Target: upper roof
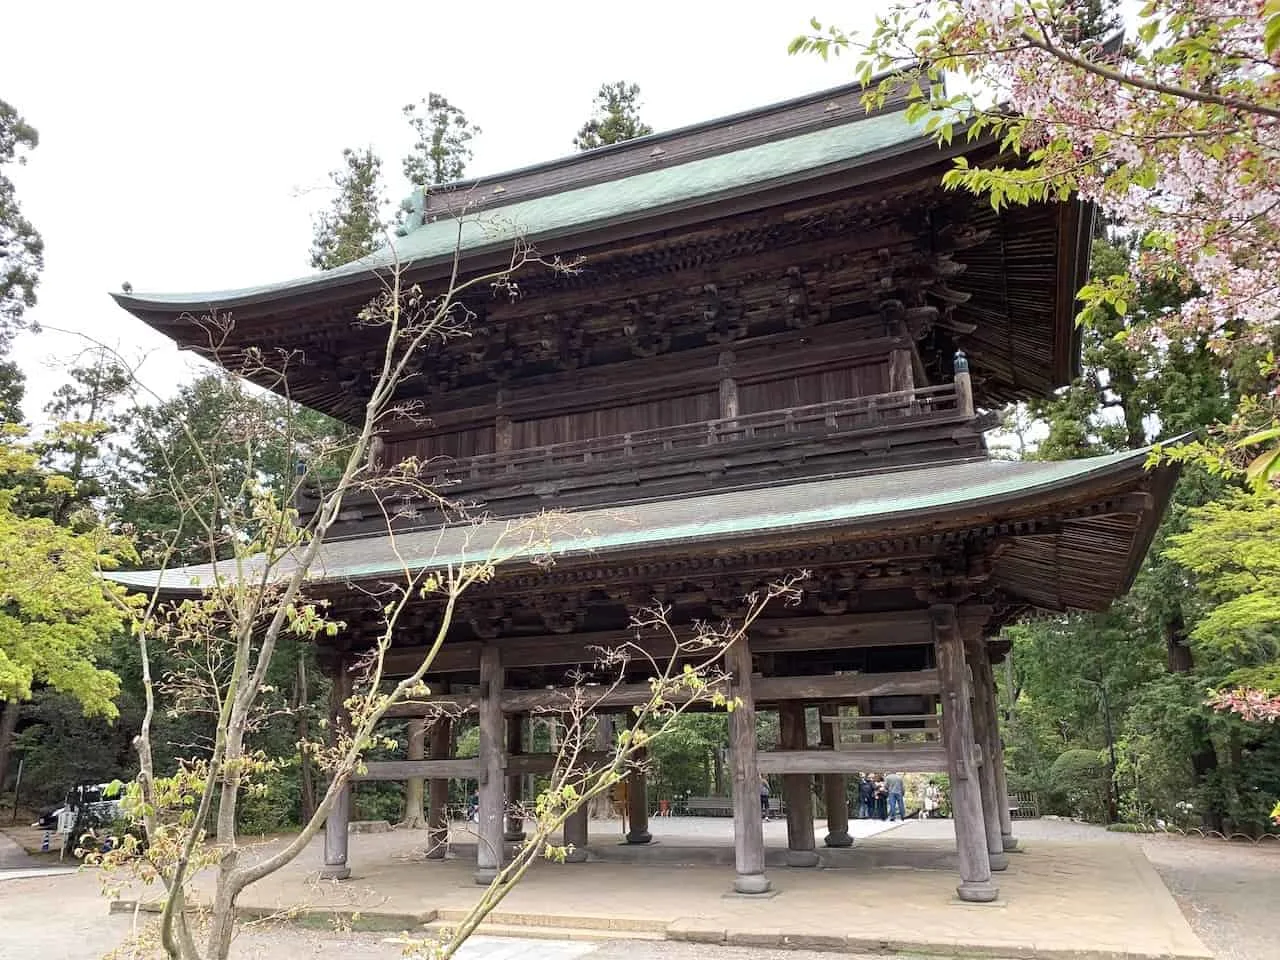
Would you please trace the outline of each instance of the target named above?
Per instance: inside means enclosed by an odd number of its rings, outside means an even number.
[[[1102,518],[1109,526],[1093,530],[1089,516],[1058,533],[1060,556],[1053,578],[1018,590],[1027,602],[1050,608],[1098,606],[1127,589],[1163,511],[1176,470],[1166,465],[1147,471],[1148,449],[1093,458],[1054,462],[972,461],[872,475],[841,477],[671,499],[621,508],[597,508],[562,514],[547,522],[497,521],[464,524],[394,535],[381,534],[324,543],[311,582],[340,584],[485,561],[496,554],[510,556],[509,566],[522,567],[547,558],[563,563],[675,549],[687,553],[710,547],[721,553],[785,535],[852,533],[872,529],[879,538],[921,525],[933,531],[961,529],[979,513],[987,522],[1025,518],[1026,511],[1080,504],[1082,498],[1157,485],[1150,506],[1133,514],[1131,523],[1115,527],[1113,514]],[[109,578],[133,588],[177,594],[194,593],[229,575],[229,568],[207,564],[163,571],[112,572]],[[1000,561],[1018,567],[1017,542]],[[295,569],[287,559],[276,568],[282,577]]]
[[[523,236],[542,242],[589,228],[614,226],[751,192],[879,162],[922,147],[937,152],[922,123],[909,123],[895,100],[887,110],[867,115],[857,103],[863,88],[855,83],[729,118],[638,139],[524,169],[435,188],[426,198],[418,197],[407,227],[392,243],[363,258],[332,269],[266,285],[192,293],[112,293],[117,302],[128,309],[179,308],[192,311],[233,308],[272,300],[297,292],[342,286],[353,279],[367,282],[372,270],[451,263],[457,253],[509,250],[512,241]],[[743,129],[780,111],[798,109],[801,115],[788,126],[763,125],[771,140]],[[819,104],[827,112],[815,114],[802,108]]]

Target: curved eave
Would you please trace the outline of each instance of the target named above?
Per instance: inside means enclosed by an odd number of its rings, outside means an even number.
[[[462,256],[468,269],[509,257],[513,240],[523,236],[536,243],[540,252],[553,254],[570,248],[563,242],[571,238],[573,249],[589,247],[604,238],[623,240],[652,232],[656,221],[664,228],[701,222],[710,207],[718,217],[736,204],[745,210],[872,183],[990,147],[988,138],[967,141],[962,137],[949,148],[940,148],[919,124],[908,124],[900,110],[840,123],[775,141],[498,207],[466,213],[461,224],[462,242],[458,245],[459,221],[442,219],[413,230],[386,249],[339,268],[271,285],[200,293],[112,293],[118,304],[154,326],[184,314],[234,310],[240,319],[338,291],[356,293],[377,288],[385,274],[398,265],[419,280],[451,269],[456,256]],[[690,194],[662,188],[662,181],[680,178],[697,180]],[[817,162],[808,163],[803,156],[788,165],[786,154],[805,147]],[[864,149],[846,142],[864,139],[870,145]]]
[[[1053,463],[964,462],[869,476],[830,478],[756,490],[737,490],[657,502],[623,510],[593,509],[567,515],[552,538],[551,556],[561,564],[672,553],[686,555],[698,549],[744,550],[782,540],[789,542],[829,541],[834,534],[854,539],[868,532],[896,536],[946,532],[1055,512],[1063,507],[1142,488],[1148,493],[1127,550],[1127,580],[1100,586],[1109,599],[1123,592],[1132,580],[1166,505],[1178,468],[1166,464],[1147,470],[1148,450],[1084,460]],[[309,581],[313,585],[336,585],[390,578],[404,572],[402,557],[416,570],[483,561],[491,554],[487,543],[509,528],[496,523],[398,534],[394,539],[377,535],[327,544],[322,567]],[[196,595],[213,577],[212,568],[205,566],[180,570],[112,573],[110,579],[134,589],[177,597]],[[511,561],[502,570],[528,569],[529,561]]]

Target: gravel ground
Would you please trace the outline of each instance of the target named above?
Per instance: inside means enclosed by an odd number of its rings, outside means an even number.
[[[1261,844],[1160,836],[1142,839],[1143,850],[1169,888],[1197,935],[1219,960],[1269,960],[1280,957],[1280,922],[1277,918],[1280,907],[1280,842],[1269,841]]]

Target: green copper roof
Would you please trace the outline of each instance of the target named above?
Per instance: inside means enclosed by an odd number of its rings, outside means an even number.
[[[535,531],[548,549],[538,551],[552,559],[640,552],[677,545],[695,549],[793,532],[886,525],[926,513],[942,516],[958,511],[1008,503],[1029,496],[1052,492],[1066,496],[1083,483],[1121,474],[1141,476],[1148,450],[1058,462],[971,461],[871,475],[844,477],[699,495],[616,508],[599,508],[564,514]],[[335,582],[394,576],[407,568],[414,571],[485,560],[505,536],[504,553],[529,542],[530,530],[519,527],[520,521],[494,521],[400,534],[362,537],[327,543],[313,572],[315,582]],[[189,591],[212,582],[216,572],[208,565],[164,571],[115,572],[111,579],[144,590]]]
[[[621,223],[746,193],[761,187],[799,181],[873,162],[930,143],[923,135],[923,124],[908,123],[902,111],[891,111],[765,143],[628,176],[485,210],[482,201],[503,183],[501,174],[458,196],[459,206],[470,201],[477,210],[459,218],[447,217],[416,227],[390,246],[342,267],[290,281],[256,287],[200,293],[115,295],[125,307],[203,307],[264,299],[315,286],[331,286],[395,264],[423,264],[452,258],[457,247],[466,253],[505,248],[519,236],[536,243],[588,228]]]

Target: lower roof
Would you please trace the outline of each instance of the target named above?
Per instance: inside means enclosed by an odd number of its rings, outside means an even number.
[[[1026,603],[1051,609],[1097,608],[1127,590],[1171,493],[1177,468],[1163,465],[1147,470],[1148,450],[1057,462],[969,461],[869,475],[836,477],[506,521],[488,520],[395,534],[386,533],[325,543],[310,582],[329,585],[391,579],[497,558],[509,568],[549,562],[576,563],[662,552],[747,549],[786,536],[788,540],[919,532],[940,533],[1053,514],[1130,492],[1150,494],[1139,507],[1069,519],[1055,532],[1012,538],[1009,550],[1000,557],[996,579]],[[192,595],[233,573],[229,563],[158,570],[111,572],[109,578],[134,589],[178,595]],[[296,569],[287,557],[276,568],[281,578]]]

